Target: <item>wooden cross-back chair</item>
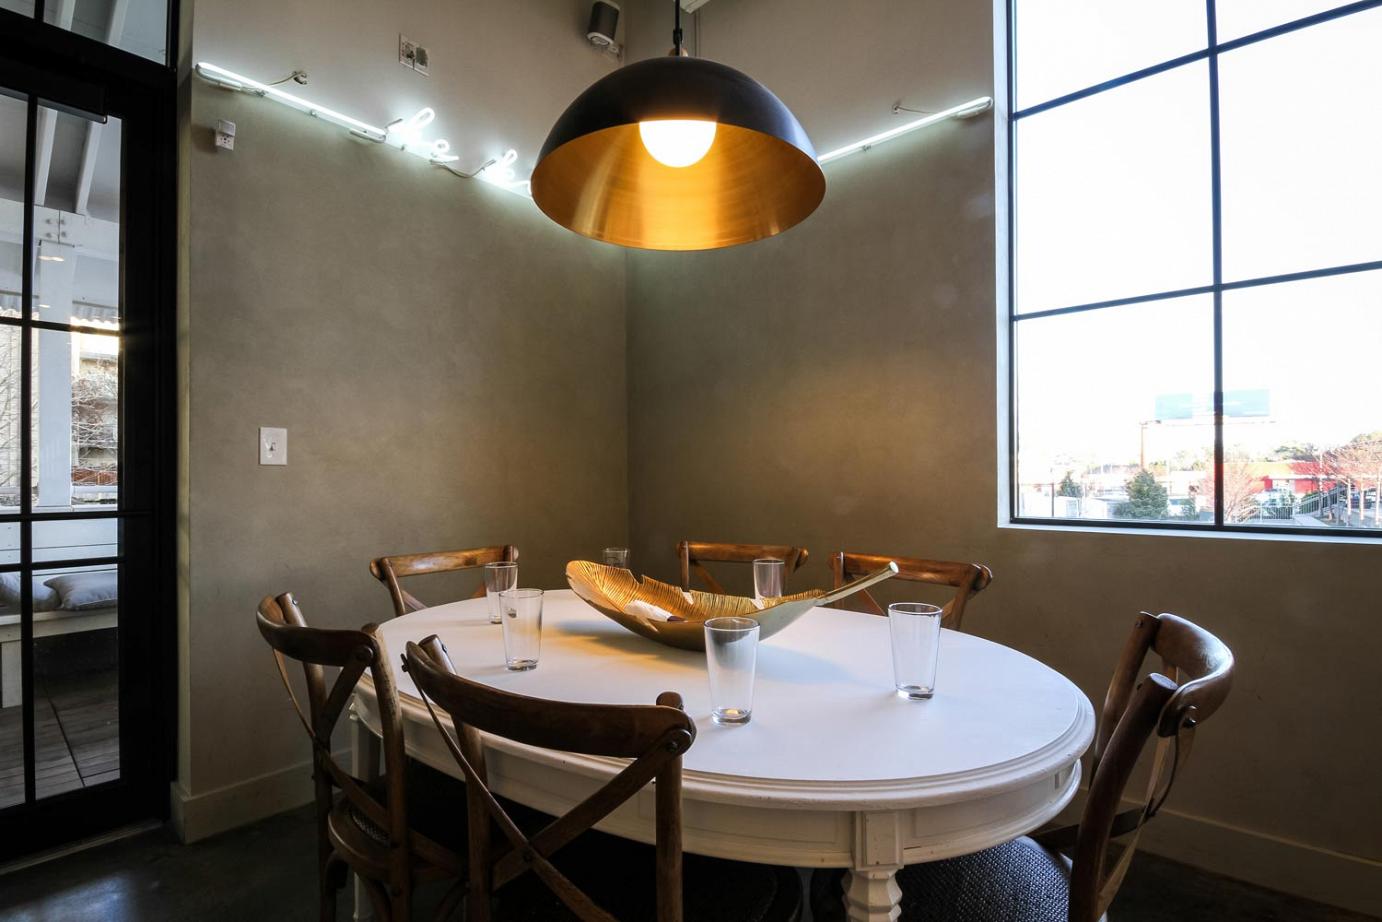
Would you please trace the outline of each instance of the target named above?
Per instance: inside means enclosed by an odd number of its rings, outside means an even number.
[[[412,893],[416,883],[448,878],[460,879],[438,909],[437,918],[446,918],[463,895],[466,858],[409,828],[405,754],[399,699],[372,624],[358,631],[310,628],[293,594],[286,593],[262,599],[257,612],[257,626],[270,647],[291,701],[311,741],[318,839],[319,907],[322,922],[336,922],[336,892],[345,882],[347,869],[354,871],[362,882],[378,920],[410,920]],[[381,725],[384,774],[375,780],[357,779],[332,757],[331,736],[362,675],[369,671],[377,696]],[[306,688],[306,709],[290,681],[287,660],[302,664]],[[328,683],[328,668],[340,669],[333,682]]]
[[[776,558],[784,560],[784,590],[787,577],[802,567],[810,555],[806,548],[786,545],[766,545],[687,541],[682,541],[676,546],[680,567],[681,589],[690,591],[692,573],[696,574],[711,592],[724,594],[725,590],[705,566],[704,562],[750,563],[758,558]]]
[[[1038,841],[1048,849],[1064,850],[1074,845],[1068,920],[1072,922],[1093,922],[1104,915],[1127,871],[1143,827],[1162,808],[1190,753],[1197,728],[1217,711],[1231,690],[1234,657],[1219,639],[1194,623],[1172,614],[1140,613],[1122,652],[1102,708],[1090,763],[1091,779],[1088,798],[1078,825],[1049,831]],[[1146,744],[1155,736],[1157,743],[1145,794],[1139,807],[1120,812],[1123,794]],[[1128,835],[1117,861],[1109,863],[1109,841]],[[1150,653],[1161,658],[1161,672],[1144,673],[1143,664]]]
[[[441,551],[380,557],[370,562],[370,573],[385,586],[389,593],[397,617],[429,607],[400,586],[399,580],[407,577],[457,571],[482,567],[487,563],[504,561],[517,562],[518,550],[513,544],[451,551]],[[484,597],[485,589],[483,582],[473,594],[472,598]]]
[[[1234,662],[1231,651],[1210,632],[1176,615],[1141,613],[1124,647],[1103,704],[1091,754],[1089,792],[1078,824],[1046,830],[982,852],[943,862],[910,866],[897,874],[905,907],[912,906],[911,919],[949,918],[962,922],[992,922],[994,917],[972,908],[984,904],[1006,913],[1013,906],[1027,906],[1034,919],[1066,918],[1067,922],[1096,922],[1104,917],[1132,861],[1141,831],[1163,806],[1175,781],[1182,777],[1197,729],[1217,711],[1230,691]],[[1145,793],[1136,808],[1120,810],[1126,787],[1149,741],[1157,740]],[[837,901],[821,900],[825,889],[814,885],[821,922],[842,917]],[[1160,672],[1143,669],[1149,653],[1161,657]],[[1123,839],[1118,857],[1110,861],[1110,846],[1113,839]],[[968,901],[964,893],[985,893],[985,901]],[[1027,919],[1004,913],[1002,920]],[[905,909],[900,922],[910,919]]]
[[[989,567],[978,564],[881,555],[860,554],[841,551],[831,556],[834,589],[847,582],[882,568],[890,561],[897,563],[900,572],[891,579],[917,582],[954,588],[954,595],[942,608],[942,627],[961,630],[966,606],[970,598],[988,586],[993,577]],[[836,603],[835,607],[886,616],[886,611],[866,589]]]
[[[573,917],[584,922],[616,922],[607,904],[617,900],[628,906],[630,892],[639,891],[636,872],[644,863],[608,857],[599,840],[569,851],[585,863],[569,875],[559,852],[653,782],[655,795],[655,889],[651,903],[625,911],[629,921],[683,922],[682,758],[696,737],[695,723],[683,712],[681,696],[671,691],[660,694],[655,705],[584,704],[533,698],[496,689],[458,676],[442,642],[434,635],[406,646],[403,661],[447,746],[465,776],[469,835],[469,888],[466,922],[489,922],[495,903],[500,917],[550,920]],[[613,778],[566,813],[533,832],[524,830],[487,787],[487,772],[481,732],[549,750],[631,759]],[[796,920],[801,906],[800,881],[790,869],[699,859],[713,866],[714,875],[692,883],[693,896],[743,885],[744,873],[772,888],[771,906],[748,915],[719,908],[714,918],[740,918],[757,922]],[[545,908],[533,909],[531,885],[539,882],[553,898]],[[505,901],[511,893],[526,910],[505,913]],[[439,712],[449,715],[454,734],[448,729]],[[750,897],[761,897],[766,889],[761,885]]]

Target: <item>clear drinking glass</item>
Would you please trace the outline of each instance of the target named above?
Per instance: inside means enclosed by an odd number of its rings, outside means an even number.
[[[924,699],[933,697],[938,660],[942,610],[934,605],[908,602],[890,604],[888,610],[895,684],[898,694],[909,698]]]
[[[753,560],[754,589],[755,599],[761,601],[779,598],[784,595],[785,571],[785,564],[783,560],[776,558],[761,558]]]
[[[489,619],[491,623],[497,624],[501,622],[500,593],[517,587],[518,566],[516,562],[501,561],[484,564],[484,575],[486,595],[489,608]]]
[[[628,566],[630,553],[629,549],[624,547],[606,547],[603,552],[604,565],[628,569]]]
[[[507,670],[515,671],[527,671],[537,667],[540,652],[543,589],[515,588],[500,592],[500,604],[503,612],[502,628]]]
[[[759,623],[753,619],[738,617],[719,617],[704,622],[712,718],[718,724],[737,725],[749,722],[752,710],[753,686],[756,667],[756,653],[759,637]]]

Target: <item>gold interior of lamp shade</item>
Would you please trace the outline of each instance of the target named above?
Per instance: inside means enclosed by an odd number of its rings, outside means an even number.
[[[720,122],[711,149],[699,162],[687,167],[669,167],[655,160],[643,145],[637,123],[616,125],[574,138],[543,156],[532,176],[532,196],[542,211],[556,222],[582,235],[623,246],[660,250],[695,250],[731,246],[778,234],[808,217],[824,199],[825,178],[814,158],[792,144],[766,133]]]

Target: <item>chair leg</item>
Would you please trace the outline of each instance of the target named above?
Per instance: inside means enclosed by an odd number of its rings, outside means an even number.
[[[333,854],[328,856],[320,870],[319,881],[320,922],[337,922],[337,893],[346,883],[348,876],[348,868],[338,857]]]
[[[467,885],[465,881],[461,881],[450,888],[439,905],[433,917],[433,922],[448,922],[460,907],[467,894]]]
[[[320,922],[337,922],[337,906],[336,891],[324,878],[319,885],[319,916]]]
[[[373,911],[374,918],[380,922],[394,919],[391,904],[386,891],[378,882],[357,876],[364,891],[368,897]]]
[[[319,888],[320,918],[323,922],[335,922],[336,903],[335,890],[330,881],[332,865],[335,854],[331,844],[328,829],[328,819],[332,798],[330,784],[319,766],[315,766],[313,776],[315,790]]]
[[[818,868],[811,875],[809,895],[813,919],[817,922],[844,922],[845,916],[844,904],[841,896],[844,871],[836,868]]]

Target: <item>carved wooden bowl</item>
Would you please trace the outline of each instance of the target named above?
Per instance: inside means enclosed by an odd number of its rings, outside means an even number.
[[[760,603],[750,598],[682,589],[644,576],[640,579],[627,569],[606,566],[587,561],[570,561],[566,568],[567,580],[574,592],[588,604],[632,632],[669,646],[696,651],[704,651],[704,621],[714,617],[736,616],[754,619],[760,623],[760,641],[784,629],[813,608],[836,600],[897,573],[895,564],[832,591],[811,590]]]

